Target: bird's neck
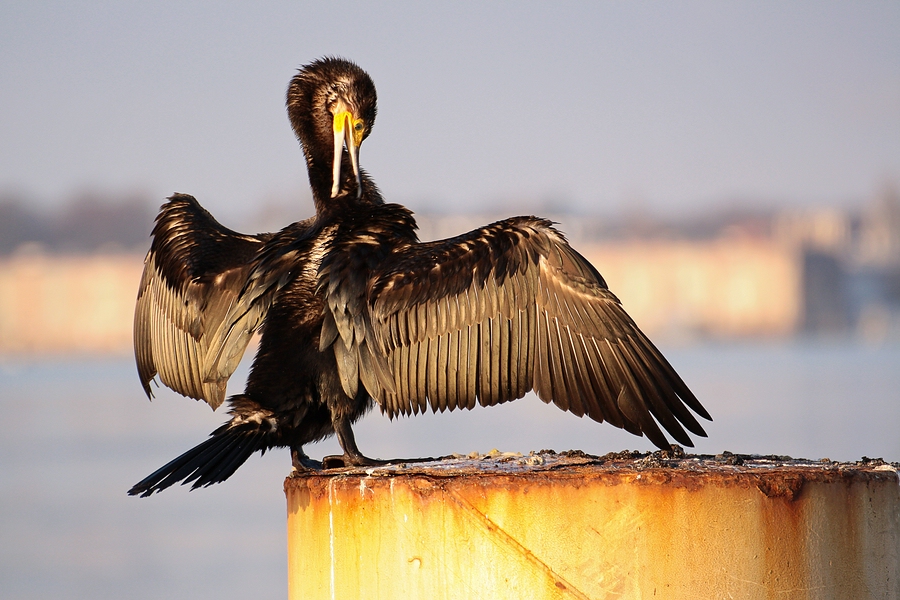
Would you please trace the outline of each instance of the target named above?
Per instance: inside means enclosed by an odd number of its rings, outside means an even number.
[[[307,161],[309,181],[311,188],[313,198],[317,213],[320,213],[323,206],[327,204],[331,197],[332,175],[329,164],[321,157],[312,156],[307,152]]]
[[[330,157],[318,156],[306,151],[309,179],[314,203],[317,215],[325,217],[333,213],[340,213],[346,211],[349,206],[368,204],[383,204],[383,200],[375,185],[365,172],[361,172],[362,194],[357,195],[357,186],[348,155],[344,152],[341,174],[341,182],[337,196],[332,198],[332,165]]]

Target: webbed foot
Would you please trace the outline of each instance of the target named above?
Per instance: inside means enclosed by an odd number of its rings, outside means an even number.
[[[328,469],[349,467],[380,466],[391,464],[391,461],[373,459],[366,457],[361,454],[354,455],[346,453],[342,455],[330,455],[323,458],[322,464],[324,469]]]
[[[292,464],[294,472],[309,471],[313,470],[317,471],[325,468],[322,462],[312,459],[303,452],[300,448],[292,447],[291,450]]]

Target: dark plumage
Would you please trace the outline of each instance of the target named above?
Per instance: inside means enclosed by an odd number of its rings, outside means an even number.
[[[522,397],[533,388],[541,398],[577,415],[608,422],[668,449],[669,443],[657,422],[679,443],[692,445],[686,431],[706,435],[689,408],[707,420],[709,415],[658,350],[634,324],[598,273],[546,219],[513,217],[451,239],[419,243],[412,213],[400,205],[384,203],[374,183],[357,165],[358,146],[371,130],[376,114],[376,90],[368,75],[349,61],[328,58],[303,67],[293,79],[287,93],[288,114],[306,156],[316,215],[273,234],[241,235],[220,225],[189,195],[176,194],[160,209],[146,261],[135,313],[135,351],[140,378],[148,396],[154,376],[175,391],[218,407],[225,398],[225,387],[255,330],[261,330],[261,340],[244,393],[228,398],[230,419],[201,443],[134,486],[128,493],[147,495],[181,481],[197,487],[226,480],[253,452],[290,446],[296,470],[322,466],[304,455],[302,447],[336,433],[344,455],[326,458],[326,464],[368,465],[377,463],[358,452],[350,426],[376,403],[388,416],[497,404]]]

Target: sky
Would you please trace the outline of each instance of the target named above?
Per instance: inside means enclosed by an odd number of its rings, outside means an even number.
[[[250,7],[237,2],[3,2],[0,8],[0,193],[22,194],[50,207],[84,191],[144,194],[155,203],[176,191],[194,194],[212,213],[236,220],[270,204],[296,206],[297,219],[311,214],[304,164],[283,108],[286,85],[299,66],[327,54],[353,59],[372,75],[379,94],[379,114],[372,134],[361,149],[361,162],[388,199],[421,211],[529,211],[547,208],[604,215],[639,209],[668,214],[695,214],[736,202],[747,206],[850,205],[866,200],[886,183],[900,181],[900,2],[586,2],[326,3],[270,2]]]

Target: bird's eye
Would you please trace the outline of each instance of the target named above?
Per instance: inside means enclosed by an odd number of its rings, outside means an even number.
[[[362,122],[356,122],[354,126],[354,130],[358,132],[362,131],[364,126]]]

